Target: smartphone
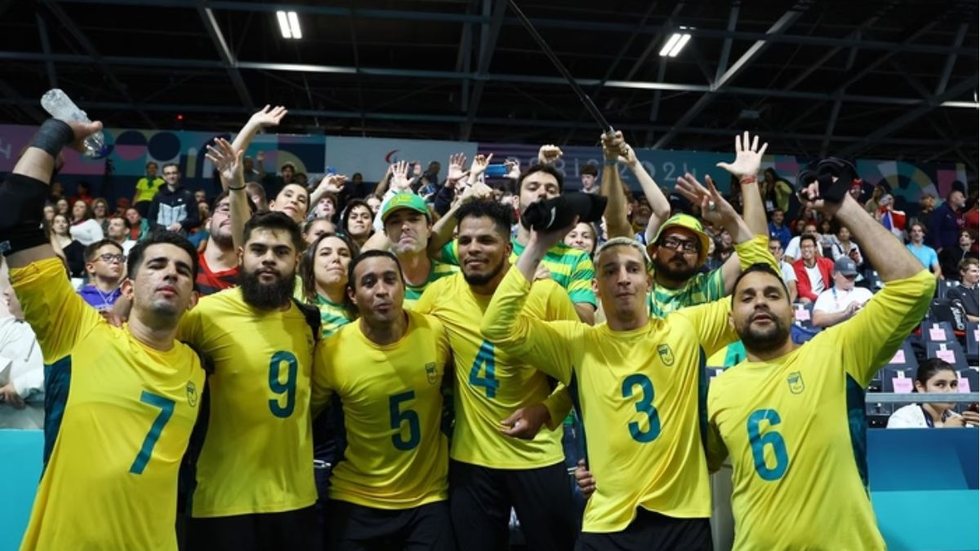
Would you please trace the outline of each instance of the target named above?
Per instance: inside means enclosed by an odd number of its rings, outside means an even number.
[[[485,173],[486,178],[502,178],[506,176],[509,171],[508,167],[504,164],[491,164],[486,167]]]

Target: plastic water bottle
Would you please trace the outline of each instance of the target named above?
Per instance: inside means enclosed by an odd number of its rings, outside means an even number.
[[[41,98],[41,105],[52,117],[66,122],[75,121],[87,123],[91,122],[86,113],[78,108],[62,89],[50,89]],[[98,158],[104,156],[106,152],[104,133],[100,131],[87,137],[84,141],[84,155],[93,158]]]

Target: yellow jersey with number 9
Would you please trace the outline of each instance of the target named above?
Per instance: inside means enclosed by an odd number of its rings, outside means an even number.
[[[177,548],[175,529],[178,470],[196,420],[204,376],[197,353],[177,341],[167,352],[154,349],[139,343],[126,328],[113,328],[72,290],[60,259],[51,258],[11,271],[11,279],[26,318],[37,334],[46,365],[48,412],[46,436],[50,450],[21,549],[134,549],[157,550]]]
[[[214,370],[208,377],[209,409],[205,438],[196,465],[196,484],[190,513],[196,518],[291,511],[313,505],[316,499],[313,469],[312,431],[309,410],[311,368],[314,348],[313,332],[304,315],[293,302],[286,311],[261,311],[245,303],[240,288],[233,288],[202,298],[197,306],[186,315],[179,328],[178,338],[198,349]]]

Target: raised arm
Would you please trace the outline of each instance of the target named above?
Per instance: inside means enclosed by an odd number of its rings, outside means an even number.
[[[620,157],[627,155],[627,146],[620,131],[612,133],[605,133],[601,136],[604,161],[599,193],[607,198],[607,203],[604,214],[609,238],[622,237],[633,238],[633,231],[628,219],[625,193],[619,171],[618,161]]]
[[[639,183],[652,211],[646,230],[646,239],[647,243],[652,241],[662,223],[670,217],[671,209],[669,201],[654,179],[649,174],[638,160],[632,147],[626,144],[626,156],[620,156],[619,161],[625,164],[632,172]]]
[[[450,157],[450,166],[446,186],[457,186],[457,194],[450,208],[433,226],[427,249],[428,257],[440,260],[442,248],[452,240],[456,225],[455,213],[462,205],[474,200],[480,200],[492,197],[492,189],[484,183],[480,181],[480,177],[489,165],[492,155],[487,156],[480,154],[475,156],[469,170],[462,171],[466,158],[464,154],[460,153]]]
[[[208,144],[206,156],[218,169],[223,188],[228,190],[230,211],[230,228],[233,244],[236,250],[243,245],[243,235],[244,225],[251,216],[244,181],[242,160],[245,149],[235,149],[233,145],[223,138],[216,138],[213,144]]]
[[[260,110],[253,114],[236,136],[231,145],[237,151],[243,151],[247,149],[255,135],[261,129],[272,126],[277,126],[282,119],[288,112],[283,106],[272,107],[267,105]],[[258,162],[258,169],[260,174],[264,176],[263,157]]]

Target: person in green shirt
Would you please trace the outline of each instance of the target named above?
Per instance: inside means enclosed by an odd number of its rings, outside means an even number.
[[[158,166],[156,162],[151,161],[146,164],[146,175],[138,180],[135,186],[135,191],[132,204],[137,210],[143,218],[146,218],[151,204],[153,200],[160,188],[165,182],[163,178],[157,175]]]

